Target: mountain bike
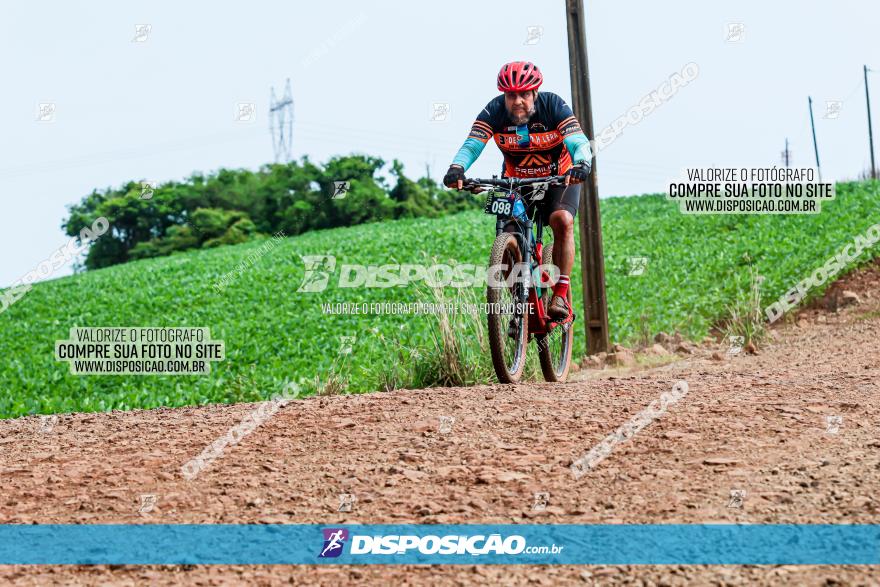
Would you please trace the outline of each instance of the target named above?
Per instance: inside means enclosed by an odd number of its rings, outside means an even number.
[[[475,193],[488,192],[484,212],[496,216],[496,236],[490,256],[487,278],[487,299],[489,338],[493,366],[500,383],[517,383],[521,378],[525,367],[527,344],[533,339],[537,341],[541,370],[546,381],[564,382],[569,374],[572,350],[574,311],[560,323],[550,319],[546,312],[552,295],[552,285],[558,277],[558,270],[552,261],[552,245],[543,247],[543,214],[544,196],[550,186],[564,185],[564,175],[541,178],[517,178],[467,179],[463,187]],[[571,309],[571,294],[569,290],[567,302]],[[532,204],[532,220],[529,216],[529,204]],[[528,201],[523,193],[528,188]]]

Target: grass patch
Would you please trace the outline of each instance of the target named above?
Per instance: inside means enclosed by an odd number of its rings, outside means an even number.
[[[338,269],[343,264],[467,263],[485,265],[494,236],[494,219],[478,211],[434,219],[418,218],[313,232],[285,239],[218,292],[212,285],[260,248],[262,241],[137,261],[39,284],[0,315],[0,417],[55,413],[266,400],[287,381],[307,381],[311,392],[364,392],[414,385],[467,384],[493,380],[489,355],[480,336],[486,318],[425,315],[326,314],[321,304],[418,301],[420,287],[340,288]],[[752,273],[764,277],[759,289],[763,303],[773,301],[869,227],[879,221],[880,181],[837,184],[837,199],[823,203],[821,215],[763,216],[686,216],[660,194],[602,200],[602,212],[611,341],[633,346],[652,332],[678,330],[692,340],[701,340],[720,319],[730,318],[731,327],[744,336],[759,336],[751,292]],[[226,361],[214,363],[209,376],[73,376],[66,363],[54,361],[54,341],[67,338],[71,326],[205,326],[226,343]],[[337,271],[331,275],[327,290],[317,293],[296,292],[304,276],[303,255],[335,255]],[[585,354],[579,268],[576,261],[572,282],[577,320],[573,357]],[[446,300],[465,295],[477,302],[484,301],[484,287],[441,291]],[[642,275],[630,275],[630,257],[649,258]],[[531,348],[526,373],[539,377],[535,354]],[[856,263],[867,262],[876,251],[869,248]]]

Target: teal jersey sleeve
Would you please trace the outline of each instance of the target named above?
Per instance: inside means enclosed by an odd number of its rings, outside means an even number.
[[[468,137],[454,158],[452,163],[463,167],[465,171],[475,162],[487,144],[471,137]]]
[[[586,135],[582,132],[567,135],[564,139],[564,143],[570,154],[572,161],[575,165],[580,164],[586,165],[587,169],[591,169],[592,157],[592,153],[590,145]]]
[[[472,126],[467,138],[453,160],[453,164],[461,165],[466,170],[474,163],[494,134],[493,125],[495,115],[493,114],[497,109],[497,98],[485,106],[477,116]]]
[[[584,164],[589,170],[592,162],[592,153],[588,138],[582,130],[569,105],[561,97],[555,96],[554,110],[556,127],[563,137],[563,141],[570,155],[573,164]]]

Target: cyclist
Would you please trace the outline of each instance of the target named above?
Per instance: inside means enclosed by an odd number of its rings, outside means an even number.
[[[490,101],[477,117],[466,140],[454,158],[443,180],[446,187],[462,189],[466,171],[476,160],[492,137],[505,158],[501,177],[541,177],[565,174],[565,186],[551,186],[545,195],[544,222],[550,225],[554,235],[553,262],[560,270],[559,281],[553,286],[553,294],[547,313],[552,319],[561,321],[568,317],[570,310],[567,303],[570,273],[574,262],[574,218],[578,209],[582,184],[590,173],[592,155],[588,140],[569,106],[555,93],[537,91],[544,79],[540,71],[532,62],[518,61],[505,64],[497,76],[497,88],[504,93]]]

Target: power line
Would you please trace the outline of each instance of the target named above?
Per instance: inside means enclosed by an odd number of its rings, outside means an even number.
[[[205,147],[227,142],[239,142],[245,140],[256,140],[257,136],[247,136],[247,131],[234,131],[232,132],[217,133],[151,145],[117,149],[61,159],[7,167],[0,169],[0,179],[4,179],[56,171],[129,159],[135,159],[153,156],[174,151],[182,151]]]

